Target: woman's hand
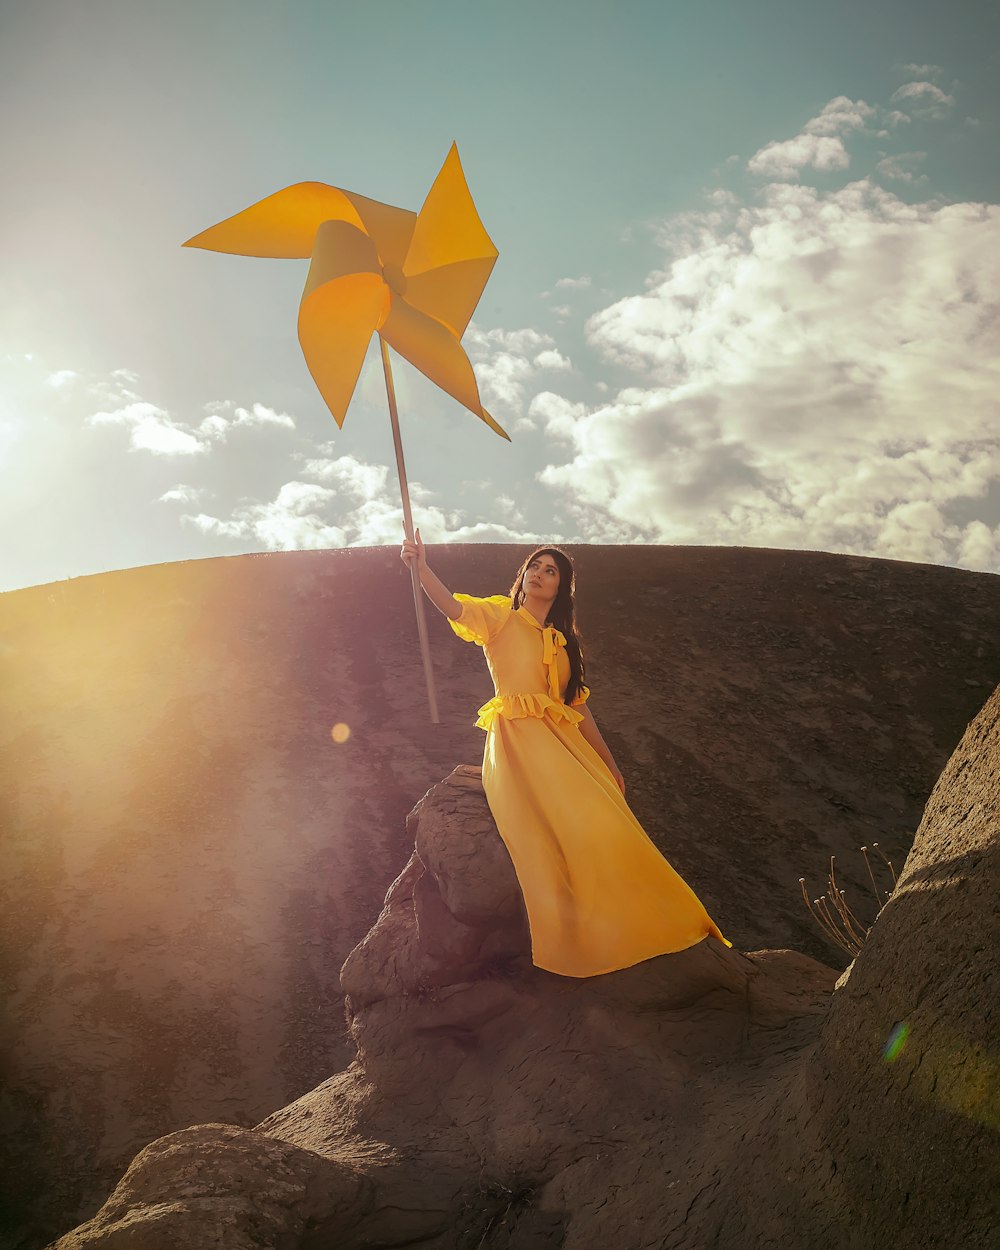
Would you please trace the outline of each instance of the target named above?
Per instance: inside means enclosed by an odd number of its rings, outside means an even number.
[[[625,784],[623,776],[617,766],[611,766],[611,773],[616,783],[619,787],[624,798],[625,792]]]
[[[427,567],[424,547],[418,527],[415,531],[415,542],[404,537],[400,554],[401,560],[411,569],[415,560],[419,572]]]
[[[452,595],[450,591],[429,567],[419,529],[415,529],[414,541],[404,538],[400,553],[401,558],[410,570],[416,567],[419,582],[424,592],[437,609],[452,620],[456,620],[462,615],[462,606]]]

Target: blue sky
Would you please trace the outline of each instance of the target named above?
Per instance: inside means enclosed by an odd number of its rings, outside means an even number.
[[[1000,296],[1000,13],[986,4],[612,3],[187,3],[36,3],[0,6],[0,156],[6,178],[0,209],[0,525],[0,591],[133,565],[249,552],[396,542],[401,526],[384,392],[374,347],[343,430],[338,431],[306,372],[294,326],[308,262],[259,260],[181,249],[184,239],[283,186],[310,178],[415,210],[456,139],[472,193],[501,255],[465,340],[487,404],[514,437],[508,445],[404,363],[396,364],[402,427],[417,519],[428,540],[701,543],[853,552],[1000,572]]]

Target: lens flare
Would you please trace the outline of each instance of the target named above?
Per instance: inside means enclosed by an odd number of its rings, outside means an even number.
[[[333,741],[338,744],[343,744],[349,739],[351,730],[348,725],[342,722],[335,723],[331,730],[331,736]]]
[[[883,1058],[885,1062],[892,1063],[898,1058],[905,1046],[910,1030],[908,1025],[904,1022],[897,1022],[892,1028],[883,1050]]]

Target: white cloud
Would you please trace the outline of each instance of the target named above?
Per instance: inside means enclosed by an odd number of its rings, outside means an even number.
[[[543,420],[547,434],[551,437],[565,441],[572,441],[574,424],[586,415],[586,406],[581,403],[573,403],[553,392],[545,391],[535,396],[529,408],[529,418]]]
[[[241,539],[247,537],[247,528],[241,520],[226,521],[206,514],[182,514],[181,521],[211,537]]]
[[[846,169],[849,165],[849,159],[842,135],[864,128],[877,111],[863,101],[853,101],[843,95],[827,103],[818,115],[807,122],[800,134],[789,140],[770,142],[753,155],[747,163],[747,169],[751,174],[780,179],[798,179],[800,170],[807,167],[823,171]]]
[[[955,104],[954,97],[947,94],[934,84],[927,81],[918,81],[905,84],[895,91],[891,99],[909,109],[911,115],[919,118],[935,120],[946,117]]]
[[[773,178],[798,178],[800,168],[809,167],[821,170],[836,170],[849,168],[849,158],[843,142],[839,137],[826,137],[803,133],[791,140],[770,143],[756,153],[748,163],[747,168],[750,173]]]
[[[536,355],[533,362],[537,370],[556,372],[568,371],[572,369],[571,361],[555,349],[550,348],[542,351]]]
[[[889,110],[881,114],[881,128],[875,131],[875,137],[883,139],[893,137],[895,131],[899,126],[910,123],[912,119],[909,115],[899,110]]]
[[[182,514],[181,521],[207,534],[217,537],[255,540],[269,550],[293,550],[343,546],[347,542],[343,528],[325,521],[321,513],[335,496],[335,492],[315,483],[292,481],[281,486],[274,500],[268,503],[241,503],[230,518],[224,519],[204,514]]]
[[[320,480],[315,482],[295,480],[283,484],[271,502],[241,501],[227,518],[202,513],[182,515],[181,522],[213,537],[228,538],[257,544],[271,551],[353,546],[392,545],[402,541],[403,515],[395,481],[390,484],[385,466],[369,464],[349,454],[336,458],[302,458],[302,471]],[[413,520],[427,543],[481,541],[512,542],[542,542],[542,536],[491,521],[472,520],[460,510],[448,511],[427,502],[433,493],[417,482],[409,482]],[[519,524],[523,517],[509,499],[507,521]],[[493,488],[490,482],[474,484],[485,491]]]
[[[911,78],[920,80],[933,79],[940,77],[944,71],[941,66],[927,64],[923,65],[909,63],[911,64],[903,64],[900,68],[904,74]]]
[[[172,420],[166,411],[147,401],[136,401],[113,411],[103,411],[92,414],[85,419],[85,426],[118,425],[128,428],[130,439],[130,450],[146,450],[158,455],[191,455],[204,454],[208,449],[208,445],[191,432]]]
[[[281,413],[258,402],[253,403],[249,408],[239,406],[232,401],[215,401],[205,405],[205,411],[210,414],[199,423],[199,431],[214,440],[223,441],[234,428],[260,428],[270,426],[294,430],[296,426],[294,419],[288,413]]]
[[[47,384],[54,389],[61,389],[67,386],[78,378],[79,374],[73,370],[65,369],[52,372],[46,379]]]
[[[591,346],[642,381],[592,410],[547,391],[535,396],[528,414],[572,450],[569,461],[547,465],[539,478],[563,496],[570,513],[592,541],[694,542],[850,551],[908,560],[998,565],[995,530],[967,513],[1000,481],[1000,365],[994,348],[1000,329],[1000,205],[906,203],[864,178],[831,193],[787,183],[766,186],[754,206],[735,204],[724,219],[715,208],[664,233],[674,254],[667,268],[651,276],[648,291],[619,301],[588,319],[586,330]]]
[[[105,404],[111,405],[139,400],[139,394],[133,389],[138,381],[138,375],[133,371],[122,367],[112,371],[108,376],[100,378],[91,378],[88,382],[88,392]]]
[[[303,471],[324,484],[340,487],[340,491],[364,500],[375,498],[385,491],[389,469],[383,465],[374,465],[363,462],[351,455],[345,455],[335,459],[306,459],[303,464]],[[412,497],[414,484],[410,484]]]
[[[592,280],[589,275],[582,275],[578,278],[566,277],[558,279],[555,284],[555,289],[584,289],[590,287]]]
[[[961,567],[976,571],[993,572],[1000,570],[1000,524],[992,529],[981,521],[976,520],[966,524],[958,549],[955,562]]]
[[[207,490],[187,484],[181,483],[169,489],[159,496],[158,502],[171,502],[192,503],[209,494]]]
[[[523,512],[513,497],[505,494],[502,494],[496,497],[496,506],[500,514],[505,516],[508,520],[517,523],[523,523]]]
[[[401,542],[403,531],[402,507],[385,499],[368,500],[333,522],[322,515],[327,499],[304,496],[291,488],[309,485],[304,483],[289,483],[282,487],[274,501],[268,504],[241,505],[228,520],[202,514],[184,516],[182,520],[209,535],[257,542],[269,550],[294,550],[352,546],[394,545]],[[448,513],[439,508],[413,504],[412,514],[422,539],[429,544],[449,542],[517,542],[566,541],[494,522],[467,522],[459,512]]]
[[[157,455],[199,455],[209,453],[212,444],[226,441],[234,430],[272,428],[295,430],[294,418],[258,403],[246,408],[227,400],[204,405],[207,415],[195,426],[175,420],[167,411],[148,401],[138,399],[131,390],[125,392],[132,400],[123,403],[122,383],[135,381],[135,375],[126,370],[118,370],[109,378],[90,385],[91,393],[104,393],[119,401],[120,406],[92,413],[84,419],[84,424],[89,427],[119,425],[129,430],[129,449],[149,451]]]
[[[926,159],[927,153],[916,151],[914,152],[905,152],[885,157],[878,162],[877,172],[892,180],[913,184],[923,183],[927,181],[927,176],[915,167]]]
[[[863,129],[876,112],[874,108],[863,101],[854,101],[845,96],[839,96],[828,102],[817,116],[806,123],[803,133],[822,136],[835,136]]]
[[[546,372],[571,370],[571,361],[558,351],[551,336],[530,328],[509,331],[501,329],[484,331],[473,323],[467,332],[464,341],[473,364],[484,405],[502,422],[523,416],[526,390]]]

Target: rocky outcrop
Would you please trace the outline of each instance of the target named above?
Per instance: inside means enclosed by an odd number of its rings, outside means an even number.
[[[394,549],[269,554],[138,568],[0,595],[0,773],[5,869],[0,887],[0,939],[10,1061],[1,1103],[0,1196],[10,1248],[33,1250],[93,1213],[145,1143],[204,1121],[249,1127],[347,1067],[355,1056],[338,969],[364,937],[414,843],[403,826],[414,799],[461,760],[479,760],[483,737],[471,722],[491,690],[479,651],[458,642],[436,613],[429,620],[443,723],[429,727],[407,577]],[[629,800],[646,829],[739,947],[789,947],[837,963],[800,903],[798,876],[817,882],[832,851],[852,898],[867,888],[856,846],[877,837],[901,861],[938,773],[1000,674],[1000,578],[953,569],[817,553],[750,549],[578,548],[579,594],[595,713],[627,776]],[[505,546],[463,546],[436,552],[436,568],[451,585],[477,594],[504,588],[522,552]],[[513,915],[487,932],[440,931],[446,956],[502,979],[517,926]],[[359,1003],[355,1010],[391,1025],[390,1007]],[[439,955],[428,948],[419,974],[433,985]],[[330,738],[334,721],[348,724],[347,741]],[[474,944],[459,960],[452,945],[459,937]]]
[[[347,1069],[248,1132],[214,1126],[171,1135],[143,1151],[97,1218],[58,1243],[59,1249],[123,1245],[151,1218],[156,1229],[173,1228],[163,1209],[178,1211],[173,1246],[196,1246],[211,1234],[223,1246],[317,1245],[336,1234],[336,1245],[626,1245],[677,1224],[712,1171],[711,1126],[744,1118],[753,1089],[766,1088],[812,1040],[837,972],[793,952],[767,952],[747,957],[710,939],[687,951],[586,980],[558,977],[533,966],[524,906],[509,857],[493,825],[476,767],[463,766],[430,791],[409,816],[414,853],[389,890],[377,921],[340,970],[356,1057]],[[243,1167],[266,1171],[273,1159],[280,1172],[279,1195],[252,1198]],[[157,1193],[150,1181],[168,1148],[172,1162]],[[192,1192],[187,1185],[200,1163],[205,1182]]]
[[[128,1247],[132,1250],[203,1250],[210,1246],[230,1250],[299,1250],[307,1229],[314,1232],[353,1226],[371,1203],[371,1188],[362,1169],[345,1161],[333,1160],[238,1126],[207,1124],[176,1132],[151,1143],[137,1156],[113,1194],[94,1219],[58,1241],[59,1247]]]
[[[804,1059],[789,1089],[776,1092],[760,1130],[772,1148],[741,1159],[730,1194],[770,1192],[767,1204],[730,1204],[722,1244],[743,1244],[822,1250],[868,1250],[870,1246],[987,1248],[996,1246],[1000,1217],[1000,1029],[996,1015],[1000,976],[1000,690],[970,726],[934,788],[903,873],[859,957],[841,978],[815,1052]]]
[[[713,941],[585,981],[555,976],[532,966],[517,880],[487,810],[475,768],[460,768],[428,793],[409,817],[415,848],[370,931],[341,970],[355,1058],[348,1068],[249,1131],[210,1125],[156,1141],[139,1156],[99,1216],[56,1243],[56,1250],[127,1246],[341,1248],[397,1246],[589,1250],[595,1247],[743,1250],[756,1246],[844,1250],[891,1244],[904,1250],[986,1249],[996,1223],[998,1109],[993,1004],[999,948],[995,902],[1000,851],[1000,690],[966,733],[936,787],[898,887],[859,957],[833,988],[837,972],[789,950],[742,954]]]

